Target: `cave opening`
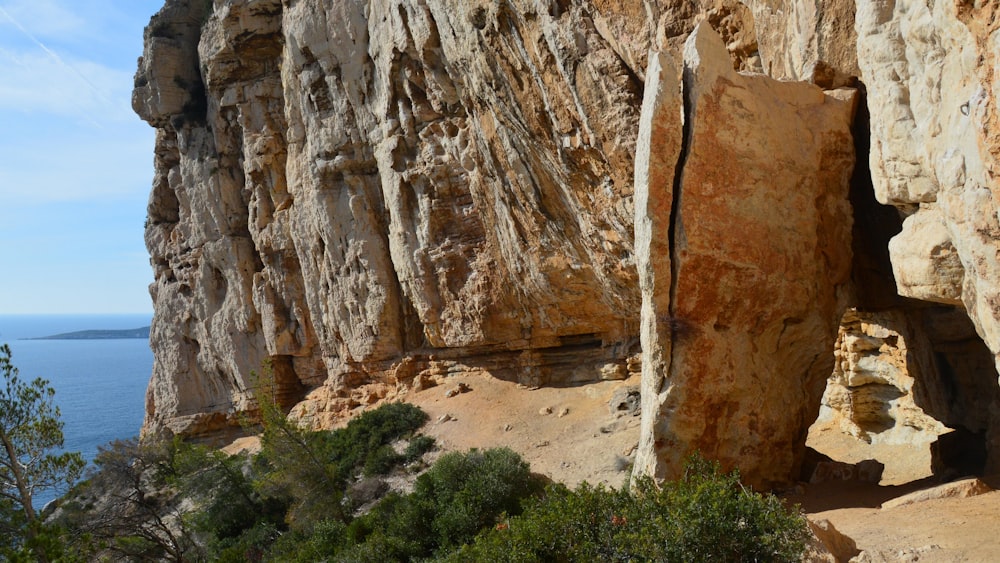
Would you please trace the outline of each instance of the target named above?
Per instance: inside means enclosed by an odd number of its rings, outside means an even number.
[[[803,480],[815,481],[830,477],[817,470],[819,462],[833,462],[825,467],[855,465],[855,471],[840,474],[877,480],[882,485],[899,485],[921,480],[946,481],[965,476],[984,474],[988,463],[987,438],[995,412],[1000,411],[1000,395],[993,357],[961,305],[926,302],[898,295],[889,254],[889,240],[901,231],[903,220],[912,210],[883,205],[876,200],[869,167],[869,116],[863,84],[858,84],[860,101],[853,129],[857,159],[849,196],[854,211],[852,287],[851,305],[843,316],[834,350],[834,368],[827,382],[817,418],[809,430]],[[885,467],[877,475],[861,470],[864,460],[875,460]]]
[[[1000,401],[992,355],[976,333],[963,308],[908,300],[901,307],[879,310],[849,309],[844,316],[835,348],[835,367],[827,383],[817,420],[810,429],[806,445],[833,461],[854,464],[871,458],[885,465],[878,482],[884,485],[899,485],[927,478],[942,481],[986,472],[988,434],[992,415]]]

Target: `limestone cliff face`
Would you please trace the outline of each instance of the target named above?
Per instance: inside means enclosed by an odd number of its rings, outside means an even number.
[[[1000,203],[995,175],[998,143],[994,73],[998,63],[996,5],[992,3],[921,2],[903,1],[888,4],[866,0],[857,2],[858,60],[872,110],[870,162],[875,193],[880,202],[896,206],[905,218],[902,231],[888,246],[900,295],[954,305],[964,309],[994,357],[994,366],[1000,366]],[[994,391],[988,393],[987,407],[975,409],[986,422],[988,441],[992,444],[989,465],[993,471],[1000,466],[1000,437]],[[970,369],[959,369],[948,384],[969,389]]]
[[[218,433],[235,426],[239,413],[253,409],[253,373],[269,360],[281,398],[299,417],[321,427],[355,408],[456,372],[481,371],[535,385],[617,378],[643,371],[643,430],[636,468],[659,476],[673,475],[684,452],[700,448],[761,485],[785,480],[796,473],[807,428],[819,411],[824,381],[863,338],[836,341],[846,307],[881,316],[925,366],[883,385],[918,390],[912,404],[941,423],[983,433],[1000,444],[993,390],[977,402],[971,389],[996,389],[996,373],[945,351],[951,342],[985,342],[995,364],[1000,360],[1000,190],[993,176],[1000,151],[993,70],[997,65],[995,6],[937,1],[652,0],[643,2],[488,0],[169,0],[148,26],[132,105],[158,132],[146,240],[154,270],[153,373],[144,432]],[[899,213],[880,214],[857,194],[871,193]],[[946,321],[950,314],[968,315],[977,335]],[[933,302],[937,315],[901,296]],[[917,411],[896,401],[900,420]],[[847,420],[866,421],[866,414],[843,411]]]
[[[169,0],[149,25],[134,96],[135,110],[158,130],[156,169],[146,237],[155,271],[153,344],[156,360],[147,406],[146,431],[209,432],[234,422],[232,415],[252,406],[251,373],[269,358],[285,400],[293,404],[313,390],[299,412],[318,421],[391,393],[392,389],[456,370],[483,369],[533,384],[625,376],[638,354],[638,290],[632,250],[632,166],[646,52],[651,46],[677,39],[703,10],[687,1],[638,8],[567,3],[433,1],[319,2]],[[707,6],[719,20],[742,5]]]
[[[997,203],[993,195],[989,153],[995,140],[989,130],[988,115],[993,104],[992,87],[980,74],[996,64],[987,46],[988,32],[964,22],[987,16],[974,10],[959,10],[953,2],[898,2],[891,5],[867,1],[858,3],[858,58],[872,108],[872,147],[870,161],[876,196],[880,202],[897,206],[906,217],[902,232],[889,245],[900,294],[926,300],[963,305],[994,354],[1000,352],[1000,336],[997,329],[998,272],[997,267]]]

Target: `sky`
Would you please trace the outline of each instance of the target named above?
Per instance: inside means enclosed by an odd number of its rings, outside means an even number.
[[[153,129],[132,112],[130,98],[137,59],[142,53],[143,28],[164,0],[0,0],[0,314],[150,313],[153,307],[147,289],[153,278],[143,240],[146,205],[153,174]]]

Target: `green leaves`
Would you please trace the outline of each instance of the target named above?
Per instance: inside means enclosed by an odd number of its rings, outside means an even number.
[[[449,561],[602,561],[606,562],[645,561],[685,562],[690,561],[748,562],[753,561],[798,561],[804,548],[807,531],[805,521],[795,510],[786,509],[776,497],[748,492],[739,482],[738,473],[723,474],[717,464],[693,456],[682,480],[658,485],[648,478],[640,478],[631,489],[612,490],[583,484],[573,492],[561,485],[549,486],[541,498],[530,502],[521,516],[512,518],[480,535],[473,544],[451,554]]]
[[[427,472],[418,477],[412,494],[406,495],[390,493],[368,513],[354,520],[346,529],[337,560],[357,561],[400,561],[421,560],[436,555],[440,556],[469,542],[485,527],[492,528],[508,514],[519,514],[522,501],[541,490],[541,485],[537,478],[531,475],[528,464],[517,454],[507,447],[483,451],[455,452],[443,455]]]
[[[71,485],[82,473],[85,463],[80,453],[56,452],[63,444],[63,424],[59,419],[59,409],[53,403],[55,391],[46,380],[38,378],[30,382],[21,381],[17,368],[12,364],[10,347],[5,344],[0,346],[0,447],[0,524],[9,535],[12,549],[34,544],[36,548],[35,557],[45,560],[45,542],[40,541],[46,536],[39,523],[33,504],[36,492]]]
[[[18,377],[18,370],[11,362],[11,349],[5,344],[0,347],[0,375],[3,379],[3,386],[0,390],[0,442],[4,447],[0,460],[0,494],[16,502],[27,502],[30,498],[24,498],[18,488],[23,486],[29,493],[61,484],[71,484],[79,475],[85,463],[78,453],[55,454],[50,452],[63,446],[62,423],[59,419],[59,409],[52,404],[55,391],[46,380],[39,378],[27,384]],[[18,483],[18,476],[24,480]]]

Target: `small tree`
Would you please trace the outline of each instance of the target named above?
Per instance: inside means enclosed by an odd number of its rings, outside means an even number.
[[[38,378],[29,383],[19,379],[17,369],[11,362],[11,353],[9,345],[0,345],[0,447],[0,505],[7,528],[8,538],[13,538],[14,547],[20,544],[18,537],[30,545],[38,538],[40,524],[33,503],[37,492],[71,484],[79,477],[86,463],[78,452],[58,452],[64,441],[59,409],[53,404],[54,390],[45,379]],[[44,553],[35,553],[40,560],[46,560]]]
[[[191,449],[178,439],[162,439],[144,443],[133,438],[126,440],[116,440],[100,448],[95,460],[97,470],[85,484],[83,492],[86,497],[76,500],[89,505],[89,510],[71,506],[64,512],[65,526],[92,537],[107,556],[114,555],[130,561],[164,561],[181,562],[198,559],[196,546],[185,522],[186,512],[179,508],[182,499],[178,498],[175,484],[189,468],[183,467]]]

